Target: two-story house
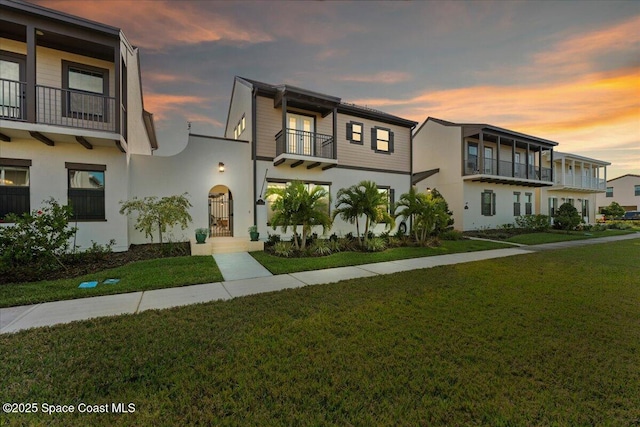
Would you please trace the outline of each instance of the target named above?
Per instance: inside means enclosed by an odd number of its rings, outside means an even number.
[[[129,198],[129,180],[128,158],[133,153],[150,155],[157,146],[152,115],[143,109],[138,50],[129,43],[120,29],[31,4],[13,0],[0,0],[0,221],[9,213],[19,214],[38,208],[43,201],[52,197],[62,204],[71,204],[74,212],[74,223],[78,228],[75,243],[86,249],[94,241],[103,245],[111,239],[116,239],[115,251],[128,248],[127,218],[119,214],[119,201]]]
[[[621,205],[627,211],[640,211],[640,174],[626,174],[621,176],[608,180],[604,186],[604,192],[597,195],[597,203],[598,210],[608,206],[614,201]]]
[[[554,182],[553,170],[545,160],[546,155],[553,164],[555,142],[487,124],[472,124],[454,123],[430,117],[415,131],[413,138],[413,185],[422,192],[435,188],[445,197],[453,214],[455,229],[470,230],[484,228],[495,228],[500,225],[513,223],[517,216],[537,213],[535,207],[539,202],[536,189],[552,187]]]
[[[568,153],[554,151],[552,161],[550,152],[544,153],[543,158],[543,164],[547,167],[553,167],[553,185],[549,187],[542,187],[538,190],[537,197],[538,206],[537,213],[553,216],[559,206],[566,202],[572,204],[580,213],[585,223],[594,223],[596,219],[596,195],[604,193],[607,173],[606,167],[611,163]]]

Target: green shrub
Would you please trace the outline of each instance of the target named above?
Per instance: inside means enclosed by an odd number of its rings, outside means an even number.
[[[373,237],[375,238],[368,239],[365,243],[365,247],[367,251],[372,252],[380,252],[385,250],[387,246],[385,242],[382,238],[378,237]]]
[[[336,239],[334,240],[330,238],[328,242],[328,246],[332,253],[342,252],[343,247],[341,243],[341,242]]]
[[[607,223],[608,227],[611,229],[624,230],[628,230],[633,228],[633,226],[630,222],[624,221],[612,221]]]
[[[294,254],[294,250],[293,243],[291,242],[277,242],[274,246],[274,251],[275,255],[283,257],[289,257],[293,255]]]
[[[83,257],[87,257],[84,259],[94,260],[92,261],[104,260],[107,256],[107,255],[113,253],[112,248],[116,243],[115,239],[111,239],[108,244],[103,245],[99,244],[92,240],[91,239],[92,246],[82,253]]]
[[[314,241],[310,247],[311,251],[313,254],[322,256],[329,255],[333,252],[332,251],[328,242],[330,241],[322,239],[317,239],[319,240]]]
[[[455,230],[448,230],[441,233],[440,233],[438,237],[443,240],[449,240],[453,241],[462,240],[465,238],[462,232]]]
[[[582,222],[582,219],[576,208],[570,203],[564,203],[558,208],[558,212],[554,217],[554,228],[568,231],[573,230]]]
[[[547,231],[550,227],[550,223],[549,216],[545,215],[528,215],[520,216],[516,217],[516,224],[518,228],[524,229],[528,231],[539,231],[537,232]]]
[[[55,199],[51,198],[43,203],[43,207],[30,213],[24,213],[20,216],[9,213],[4,220],[15,223],[7,227],[0,228],[0,257],[5,264],[11,267],[28,264],[39,263],[41,267],[50,266],[60,266],[65,267],[61,260],[61,256],[68,252],[70,247],[70,240],[74,235],[77,229],[68,225],[72,218],[72,207],[60,205]]]
[[[280,234],[272,234],[268,233],[267,244],[271,246],[272,246],[281,241],[281,237]]]

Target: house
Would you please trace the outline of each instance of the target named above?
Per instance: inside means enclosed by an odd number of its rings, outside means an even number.
[[[2,70],[0,81],[0,220],[9,212],[19,214],[38,208],[43,201],[52,197],[65,205],[68,201],[74,210],[74,226],[78,227],[75,243],[85,249],[94,241],[101,244],[116,240],[115,250],[126,250],[129,245],[127,218],[119,214],[119,201],[129,199],[129,159],[132,154],[150,156],[157,145],[152,115],[143,109],[138,48],[132,47],[120,29],[31,4],[13,0],[0,0],[0,66]]]
[[[161,174],[167,184],[160,190],[169,194],[190,192],[194,227],[208,227],[212,238],[233,237],[247,238],[249,226],[256,224],[262,237],[282,231],[270,228],[272,198],[266,197],[268,188],[284,186],[295,180],[303,181],[311,188],[322,185],[332,197],[327,209],[332,210],[338,190],[365,180],[376,181],[380,191],[386,193],[390,202],[394,202],[396,195],[408,191],[411,185],[411,131],[417,123],[379,111],[343,102],[340,98],[289,85],[274,85],[236,76],[233,86],[224,138],[191,135],[184,151],[170,158],[132,156],[133,193],[141,197],[158,191],[157,184]],[[337,218],[331,231],[342,235],[353,231],[355,227]],[[382,232],[385,226],[379,224],[375,231]],[[320,227],[315,232],[322,234]]]
[[[614,201],[621,205],[627,211],[640,211],[640,174],[626,174],[606,181],[606,189],[604,194],[598,194],[596,202],[599,210],[609,205]]]
[[[554,152],[555,142],[487,124],[473,124],[455,123],[430,117],[413,133],[413,166],[412,183],[421,192],[435,188],[445,197],[453,214],[455,228],[463,231],[484,228],[495,228],[504,224],[512,224],[517,216],[535,213],[540,201],[539,189],[552,187],[554,183],[554,172],[550,165],[554,163]]]
[[[537,191],[537,200],[539,204],[536,211],[541,214],[553,216],[558,207],[564,203],[571,203],[581,215],[584,222],[588,224],[596,222],[596,196],[604,193],[607,173],[606,167],[611,163],[572,154],[554,151],[552,162],[550,152],[543,154],[543,164],[547,167],[552,167],[554,180],[552,187],[540,187]]]

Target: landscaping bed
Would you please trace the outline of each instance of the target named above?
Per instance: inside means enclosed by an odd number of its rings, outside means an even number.
[[[51,264],[44,268],[33,265],[28,265],[11,268],[5,267],[0,269],[0,285],[10,283],[18,283],[71,278],[121,266],[137,261],[168,257],[185,256],[190,255],[190,247],[189,242],[179,242],[175,243],[165,243],[161,245],[157,243],[131,245],[128,251],[120,252],[110,252],[104,248],[100,251],[65,255],[63,259],[64,267],[51,268]]]

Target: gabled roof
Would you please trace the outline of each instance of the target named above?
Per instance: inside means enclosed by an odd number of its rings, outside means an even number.
[[[608,166],[612,163],[601,160],[591,158],[571,153],[569,153],[554,151],[553,154],[554,161],[561,160],[563,158],[587,162],[604,166]],[[545,153],[545,155],[549,155]]]
[[[609,179],[607,182],[615,181],[616,180],[627,177],[631,177],[640,178],[640,175],[636,174],[626,174],[615,178]]]
[[[557,142],[533,136],[485,123],[457,123],[431,117],[428,117],[414,133],[414,135],[418,133],[426,123],[430,121],[446,126],[461,127],[464,135],[465,130],[488,130],[502,135],[506,135],[517,138],[536,142],[554,146],[558,146]]]
[[[418,123],[413,121],[396,116],[374,109],[345,102],[343,102],[341,98],[302,88],[295,86],[283,84],[281,85],[274,85],[247,78],[236,76],[236,78],[249,84],[257,90],[259,95],[271,97],[278,103],[278,97],[280,97],[288,95],[315,102],[324,106],[325,110],[329,108],[336,108],[338,112],[355,116],[374,120],[406,127],[413,127]]]

